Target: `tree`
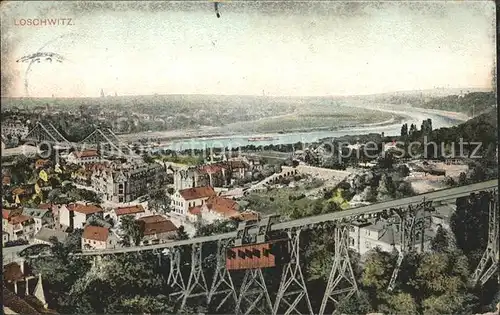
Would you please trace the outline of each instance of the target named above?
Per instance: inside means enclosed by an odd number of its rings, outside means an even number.
[[[389,314],[414,315],[419,314],[418,310],[418,306],[415,300],[410,294],[401,292],[387,298],[387,306],[390,310]]]
[[[462,250],[469,259],[470,265],[476,265],[479,261],[488,240],[488,226],[489,208],[490,196],[486,194],[474,195],[457,199],[456,204],[456,210],[452,215],[450,219],[450,226],[455,238],[457,247]]]
[[[386,297],[385,295],[394,267],[394,259],[390,253],[384,252],[377,248],[368,252],[360,282],[366,290],[374,306],[382,303]]]
[[[372,308],[370,304],[369,298],[367,292],[361,291],[359,295],[355,295],[348,299],[342,299],[336,308],[336,312],[343,314],[366,314],[372,311]]]
[[[462,171],[459,175],[458,184],[458,186],[463,186],[468,184],[467,175],[463,172]]]
[[[133,245],[138,246],[140,243],[144,235],[144,226],[132,216],[126,215],[121,217],[120,221],[122,233],[122,245],[127,246]]]
[[[378,196],[377,194],[377,199],[380,200],[386,200],[394,198],[395,192],[396,192],[396,188],[394,183],[391,177],[385,174],[383,174],[379,183],[379,186],[377,190]]]
[[[185,230],[185,227],[182,225],[178,227],[177,231],[176,240],[185,240],[189,239],[189,236]]]
[[[406,137],[408,134],[408,124],[406,123],[402,125],[401,130],[401,135],[402,137]]]
[[[449,236],[446,230],[440,226],[439,227],[435,236],[432,240],[431,243],[431,247],[434,252],[440,253],[444,253],[448,252],[449,248]]]

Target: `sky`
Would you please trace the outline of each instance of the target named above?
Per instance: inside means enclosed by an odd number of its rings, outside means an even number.
[[[183,3],[169,2],[111,2],[95,3],[63,1],[59,2],[2,1],[2,95],[17,97],[99,97],[101,89],[108,95],[197,94],[295,96],[355,95],[438,88],[492,88],[495,63],[495,8],[493,1],[385,2],[259,2],[222,2],[219,6],[221,17],[216,17],[213,4],[207,1]],[[28,63],[17,63],[17,59],[39,51],[58,53],[67,59],[61,63],[44,61],[32,64],[28,73]],[[21,26],[22,19],[36,19],[71,18],[72,25],[40,26]]]

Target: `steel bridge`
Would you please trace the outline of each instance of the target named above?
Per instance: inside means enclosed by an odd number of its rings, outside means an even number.
[[[349,227],[351,222],[382,218],[390,220],[399,227],[401,249],[387,290],[394,289],[400,266],[405,255],[423,244],[423,231],[435,204],[439,202],[450,201],[476,193],[486,193],[490,197],[488,245],[480,262],[472,276],[471,285],[484,284],[498,271],[499,257],[499,236],[498,179],[485,182],[432,192],[416,196],[295,220],[273,223],[269,216],[261,221],[247,224],[240,224],[238,231],[156,245],[84,252],[73,255],[80,256],[95,256],[95,263],[99,262],[102,256],[144,251],[152,251],[160,257],[168,254],[170,265],[168,283],[175,291],[173,295],[183,308],[190,297],[205,297],[207,303],[213,302],[214,296],[224,296],[217,309],[230,299],[236,304],[236,314],[249,314],[258,311],[265,314],[325,314],[340,301],[359,293],[348,252]],[[225,262],[226,249],[244,242],[257,243],[265,241],[272,231],[280,231],[288,235],[290,260],[282,270],[281,281],[273,303],[265,281],[263,270],[258,268],[246,270],[239,291],[234,285],[231,273],[226,269]],[[332,268],[319,312],[312,309],[305,280],[301,271],[300,236],[302,231],[317,227],[321,228],[326,225],[334,226],[334,247]],[[211,285],[207,284],[203,262],[202,247],[217,243],[216,264]],[[182,261],[181,253],[190,248],[191,252],[191,262]],[[187,273],[186,264],[190,267]],[[167,249],[167,253],[159,251]]]
[[[130,158],[138,156],[132,152],[128,146],[119,140],[112,130],[108,129],[97,129],[84,139],[78,143],[70,142],[50,123],[37,122],[35,126],[26,136],[23,140],[30,143],[37,145],[44,143],[59,147],[63,149],[76,148],[82,149],[91,148],[97,148],[106,154],[121,156]]]

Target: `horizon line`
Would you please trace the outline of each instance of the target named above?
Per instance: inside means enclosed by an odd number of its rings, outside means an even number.
[[[424,92],[444,90],[481,90],[485,92],[495,92],[495,88],[479,87],[438,87],[440,88],[427,89],[405,90],[398,90],[386,92],[363,94],[343,94],[321,95],[272,95],[250,94],[180,94],[176,93],[168,94],[160,94],[156,93],[150,94],[128,94],[118,95],[92,96],[60,96],[62,97],[44,96],[37,97],[31,96],[1,96],[1,99],[87,99],[91,98],[99,99],[128,97],[159,96],[231,96],[250,97],[273,98],[324,98],[370,96],[408,92]]]

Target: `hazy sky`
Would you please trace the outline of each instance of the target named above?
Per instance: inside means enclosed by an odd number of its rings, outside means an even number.
[[[62,63],[41,62],[33,64],[27,76],[29,96],[99,96],[101,88],[108,95],[159,94],[232,94],[261,95],[263,90],[269,95],[291,95],[295,96],[368,94],[402,90],[431,89],[435,87],[466,88],[491,88],[495,56],[495,9],[492,1],[374,3],[352,2],[259,3],[223,2],[219,7],[222,18],[216,19],[213,4],[206,1],[194,3],[121,3],[108,1],[101,5],[115,7],[106,9],[94,4],[46,1],[42,3],[14,1],[2,5],[2,80],[2,89],[8,96],[25,96],[26,63],[16,63],[17,58],[37,52],[45,45],[44,51],[58,53],[69,59]],[[27,18],[71,18],[74,25],[62,26],[15,26]]]

